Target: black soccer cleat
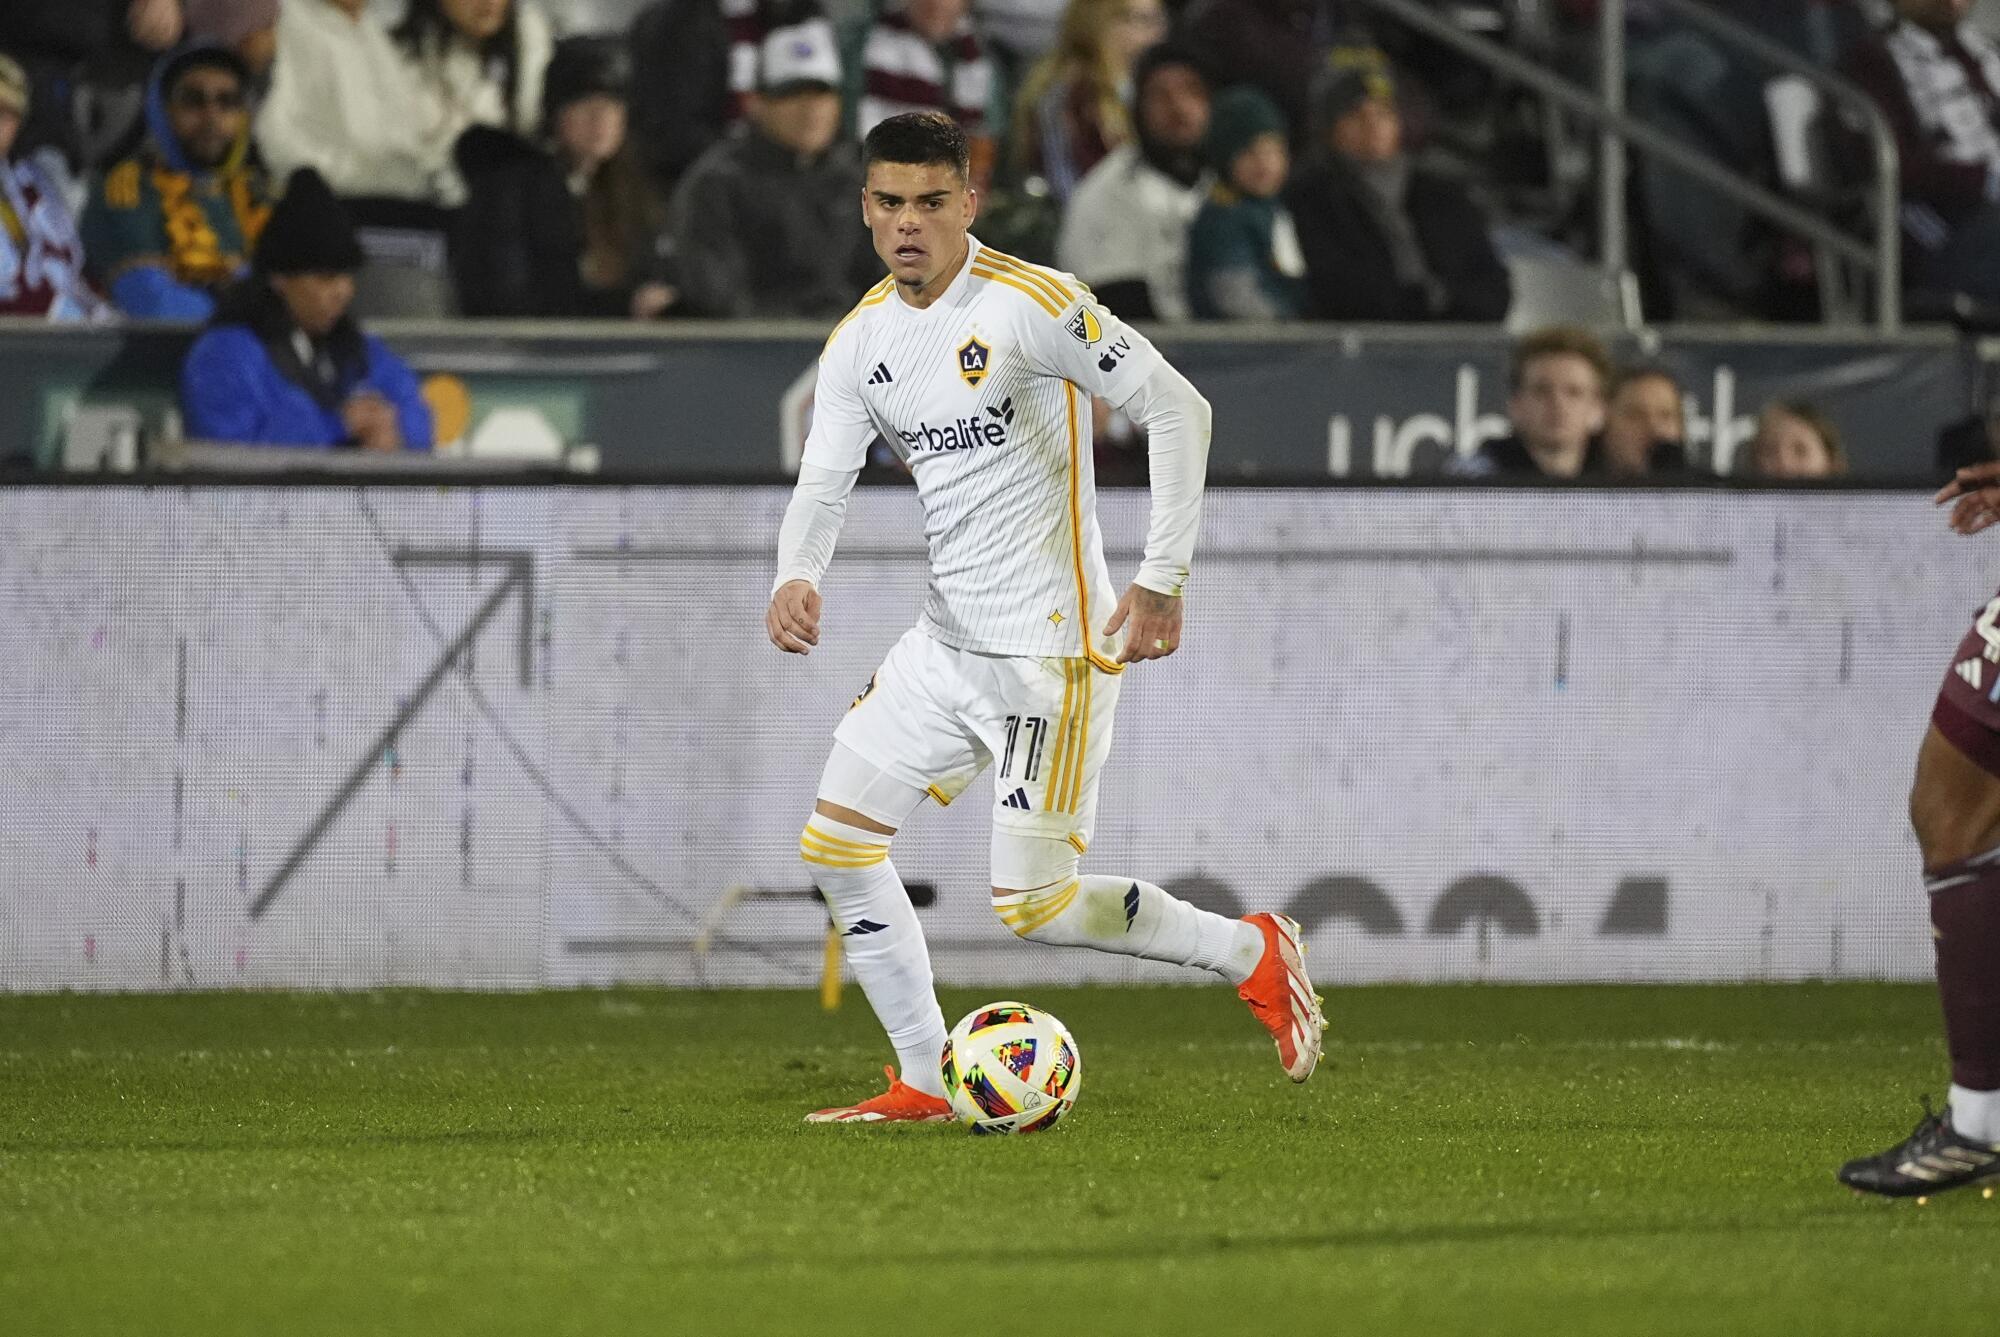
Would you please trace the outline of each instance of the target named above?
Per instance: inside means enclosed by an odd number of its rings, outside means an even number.
[[[1908,1139],[1875,1155],[1849,1161],[1838,1170],[1839,1181],[1859,1191],[1892,1197],[1921,1197],[1987,1180],[2000,1181],[2000,1148],[1966,1139],[1951,1128],[1948,1113],[1933,1113],[1926,1099],[1924,1117]]]

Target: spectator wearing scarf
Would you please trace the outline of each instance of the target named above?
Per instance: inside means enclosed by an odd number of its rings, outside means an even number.
[[[250,154],[247,69],[239,56],[216,44],[186,46],[159,63],[149,84],[146,105],[147,141],[136,155],[117,164],[94,185],[82,225],[94,277],[121,311],[136,318],[201,321],[213,314],[218,295],[247,271],[251,251],[269,213],[267,183]]]

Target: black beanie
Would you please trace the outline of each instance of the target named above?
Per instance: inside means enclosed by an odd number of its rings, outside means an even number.
[[[361,268],[365,258],[346,208],[313,168],[300,168],[291,175],[284,194],[272,210],[254,252],[255,269],[266,274],[325,273],[351,273]]]
[[[612,38],[578,36],[563,39],[557,43],[545,74],[543,104],[545,118],[551,123],[564,106],[591,96],[604,95],[623,100],[628,97],[631,73],[629,56],[623,42]]]

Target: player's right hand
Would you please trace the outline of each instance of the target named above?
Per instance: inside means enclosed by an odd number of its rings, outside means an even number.
[[[821,597],[815,588],[806,580],[793,580],[779,587],[773,594],[766,616],[767,632],[773,644],[786,652],[805,655],[818,643]]]
[[[2000,460],[1984,462],[1960,469],[1951,481],[1934,496],[1934,503],[1942,505],[1955,501],[1948,521],[1952,530],[1965,535],[1975,534],[2000,521]]]

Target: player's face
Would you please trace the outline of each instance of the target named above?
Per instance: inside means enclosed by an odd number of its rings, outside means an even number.
[[[1611,465],[1622,472],[1645,472],[1653,447],[1662,442],[1680,442],[1683,436],[1681,403],[1677,387],[1664,377],[1648,376],[1623,384],[1608,406],[1604,438],[1605,450]]]
[[[1568,452],[1582,449],[1590,437],[1602,428],[1604,420],[1603,394],[1596,369],[1584,357],[1563,353],[1536,358],[1523,372],[1520,388],[1509,399],[1509,415],[1517,432],[1530,447]]]
[[[872,233],[875,250],[899,285],[921,290],[958,264],[966,249],[966,235],[977,213],[977,195],[950,165],[876,162],[869,166],[863,197],[864,220]]]

